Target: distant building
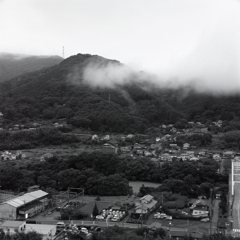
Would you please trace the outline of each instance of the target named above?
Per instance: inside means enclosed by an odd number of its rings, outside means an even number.
[[[37,191],[30,192],[20,196],[11,199],[0,204],[0,218],[2,219],[9,220],[13,220],[26,219],[35,215],[43,211],[48,204],[48,193],[41,190],[37,190]]]
[[[172,158],[170,154],[166,153],[161,155],[161,160],[164,161],[172,161]]]
[[[24,232],[26,227],[26,222],[24,221],[6,221],[0,225],[0,229],[2,229],[5,234],[7,234],[11,235],[16,233],[17,232]]]
[[[53,235],[54,237],[56,233],[56,225],[37,224],[26,224],[26,232],[31,232],[33,231],[42,235],[42,239],[45,240],[49,239],[53,239]]]
[[[153,196],[152,196],[148,194],[149,195],[146,195],[140,199],[140,201],[135,202],[135,213],[143,213],[143,214],[148,212],[154,209],[157,203],[157,201],[153,199]]]
[[[0,125],[2,125],[3,121],[3,115],[1,111],[0,113]]]
[[[223,152],[223,158],[234,158],[234,157],[236,153],[233,151],[225,151],[227,152]]]
[[[116,148],[112,145],[108,143],[105,143],[103,146],[103,151],[109,153],[116,153],[117,152],[117,148]]]
[[[183,150],[188,150],[190,148],[190,144],[188,143],[184,143],[183,146]]]
[[[209,214],[208,206],[204,205],[197,205],[193,210],[192,215],[196,217],[207,217]]]

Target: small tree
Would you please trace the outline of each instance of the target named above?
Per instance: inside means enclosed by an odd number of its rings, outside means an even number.
[[[98,214],[99,212],[96,202],[95,203],[92,213],[93,218],[95,218]]]

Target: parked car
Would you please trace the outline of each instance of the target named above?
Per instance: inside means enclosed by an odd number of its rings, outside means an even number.
[[[156,212],[158,213],[154,214],[154,218],[157,218],[160,219],[158,218],[162,219],[167,217],[168,216],[164,213]]]
[[[105,219],[104,218],[104,216],[100,215],[98,215],[97,214],[96,219],[101,220]]]
[[[210,219],[208,218],[204,218],[199,221],[205,222],[209,222]]]
[[[115,216],[110,220],[115,222],[119,221],[119,218]]]

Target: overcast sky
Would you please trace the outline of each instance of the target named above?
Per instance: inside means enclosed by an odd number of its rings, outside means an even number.
[[[240,88],[240,0],[102,0],[0,0],[0,52],[6,52],[37,55],[63,55],[63,45],[65,50],[65,58],[78,53],[85,53],[96,54],[108,58],[118,60],[135,68],[149,71],[156,73],[164,79],[175,78],[179,81],[184,81],[194,79],[203,79],[207,87],[233,90]]]

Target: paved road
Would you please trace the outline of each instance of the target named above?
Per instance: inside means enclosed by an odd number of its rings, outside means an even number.
[[[116,225],[120,227],[131,228],[136,229],[134,228],[146,227],[150,227],[150,225],[142,224],[144,225],[138,224],[127,223],[119,222],[112,222],[106,223],[106,221],[90,221],[72,220],[63,220],[65,221],[60,220],[66,224],[73,224],[89,226],[109,227]],[[40,222],[38,223],[44,224],[57,225],[55,224],[59,221],[55,220],[43,220]],[[187,228],[182,228],[172,226],[170,227],[171,231],[182,231],[187,232]],[[169,226],[162,226],[163,229],[169,230]]]
[[[232,213],[233,219],[233,230],[236,229],[236,230],[240,230],[240,200],[239,202],[240,196],[240,183],[235,183],[234,188],[234,200]]]
[[[210,224],[210,232],[208,233],[213,233],[217,231],[217,227],[219,212],[219,204],[220,200],[216,199],[214,199],[212,203],[212,216]]]

